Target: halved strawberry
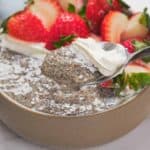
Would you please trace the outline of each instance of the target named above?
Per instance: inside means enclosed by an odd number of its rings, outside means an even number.
[[[138,13],[134,15],[130,18],[130,19],[126,28],[122,35],[122,39],[125,40],[130,38],[134,38],[138,37],[145,38],[147,36],[148,32],[149,31],[147,27],[146,27],[142,24],[140,23],[140,19],[142,15],[142,13]]]
[[[75,8],[77,12],[81,10],[81,9],[84,5],[84,0],[58,0],[60,4],[63,8],[64,10],[68,11],[70,5],[71,7],[71,4],[73,8],[74,7]]]
[[[54,23],[62,10],[57,0],[33,0],[32,4],[29,7],[30,12],[35,16],[37,16],[37,18],[39,18],[43,24],[47,29],[51,29],[50,28]]]
[[[52,27],[50,31],[50,35],[49,40],[46,47],[49,49],[53,49],[58,47],[56,46],[62,46],[67,43],[71,41],[74,37],[87,37],[89,33],[88,28],[86,24],[82,18],[78,15],[76,14],[70,13],[64,12],[66,13],[61,13],[59,17],[57,19],[55,23]]]
[[[21,40],[23,40],[31,42],[46,42],[48,39],[49,34],[48,30],[44,27],[43,23],[35,16],[32,15],[27,9],[16,14],[9,18],[6,24],[6,27],[5,27],[8,34],[12,36]]]
[[[102,39],[105,41],[113,42],[115,43],[119,43],[121,39],[121,35],[125,29],[128,23],[128,17],[122,13],[117,11],[110,11],[105,17],[103,21],[100,29],[101,31]]]
[[[141,61],[140,63],[134,63],[134,62],[130,64],[126,67],[125,71],[127,74],[138,73],[150,73],[150,68],[146,63],[145,65],[143,61],[141,65]]]
[[[8,18],[9,19],[5,22],[6,24],[5,30],[7,30],[10,35],[21,40],[23,40],[33,42],[44,42],[46,43],[48,41],[49,33],[48,33],[51,27],[54,23],[59,15],[61,11],[61,8],[59,4],[56,0],[29,0],[29,2],[26,8],[22,11]]]
[[[86,14],[87,18],[90,22],[90,25],[92,29],[95,33],[99,33],[99,28],[104,17],[110,10],[125,12],[127,13],[128,12],[129,6],[122,0],[88,0],[87,6],[86,9]]]
[[[138,59],[131,63],[133,65],[137,65],[145,68],[149,70],[150,70],[150,64],[145,63],[142,59]]]

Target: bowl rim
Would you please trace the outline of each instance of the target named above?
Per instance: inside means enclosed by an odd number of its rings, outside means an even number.
[[[23,110],[31,113],[35,115],[39,115],[45,117],[59,119],[57,118],[61,119],[59,118],[66,119],[70,119],[85,118],[90,117],[97,116],[107,113],[111,113],[111,112],[124,107],[135,100],[137,98],[141,96],[139,95],[142,95],[146,90],[150,89],[149,87],[148,87],[144,89],[139,93],[126,100],[122,103],[115,107],[113,107],[107,110],[104,110],[104,111],[91,114],[84,115],[74,116],[73,115],[67,116],[67,115],[65,116],[55,115],[42,112],[34,110],[32,110],[32,109],[25,106],[16,101],[5,93],[4,92],[0,92],[0,96],[2,97],[9,102],[19,108],[23,109]]]

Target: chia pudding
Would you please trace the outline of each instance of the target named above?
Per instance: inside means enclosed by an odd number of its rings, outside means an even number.
[[[0,91],[5,93],[19,103],[35,111],[38,111],[54,115],[63,116],[79,116],[88,115],[96,113],[105,111],[113,108],[126,101],[134,93],[129,94],[128,97],[117,97],[111,89],[108,90],[100,88],[100,86],[94,85],[89,85],[81,87],[79,86],[87,82],[97,80],[95,79],[101,76],[101,75],[97,70],[87,59],[76,53],[76,50],[71,46],[67,46],[55,51],[50,53],[44,60],[35,58],[12,52],[9,50],[4,48],[0,48]]]

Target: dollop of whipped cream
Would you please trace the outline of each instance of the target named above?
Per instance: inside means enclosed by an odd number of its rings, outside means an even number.
[[[88,60],[92,63],[93,63],[96,68],[105,76],[110,76],[114,74],[117,70],[118,69],[127,62],[128,58],[127,52],[125,48],[122,45],[118,44],[111,44],[110,42],[110,46],[105,43],[107,42],[103,42],[97,41],[91,38],[84,39],[80,38],[78,38],[74,43],[75,46],[78,47],[78,50],[85,55]]]
[[[107,48],[109,49],[109,47],[106,48],[105,46],[106,42],[103,42],[97,41],[92,38],[82,39],[84,38],[77,38],[74,43],[70,46],[76,46],[76,49],[86,57],[104,76],[110,76],[114,74],[118,68],[119,68],[127,62],[127,54],[125,49],[122,45],[118,44],[117,44],[113,47],[112,45],[111,50],[106,50]],[[45,57],[49,52],[45,47],[45,44],[43,43],[32,43],[19,40],[12,37],[6,34],[2,34],[1,36],[0,34],[0,46],[10,49],[12,51],[23,54],[28,56],[44,59]]]
[[[44,59],[46,55],[48,52],[47,48],[46,50],[45,47],[45,43],[38,43],[26,42],[15,38],[10,36],[11,35],[5,34],[1,34],[0,37],[0,46],[6,48],[10,49],[12,51],[23,54],[28,56],[37,57],[35,58],[40,58]]]

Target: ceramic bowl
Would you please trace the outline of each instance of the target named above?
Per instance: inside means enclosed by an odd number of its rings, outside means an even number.
[[[95,114],[93,115],[77,117],[65,117],[55,116],[38,112],[35,112],[17,103],[12,99],[2,92],[0,95],[0,118],[6,125],[20,136],[24,137],[26,139],[39,144],[46,145],[68,146],[71,147],[82,147],[95,145],[105,143],[113,140],[127,133],[131,130],[135,128],[150,112],[150,88],[147,88],[136,97],[133,99],[121,105],[114,109],[100,113]]]

